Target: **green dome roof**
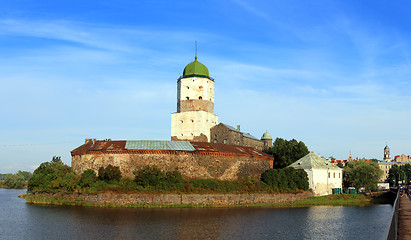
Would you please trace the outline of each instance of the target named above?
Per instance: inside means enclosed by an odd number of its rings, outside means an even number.
[[[388,145],[386,145],[384,149],[389,149]]]
[[[209,76],[209,72],[206,66],[201,63],[197,61],[197,57],[195,57],[195,61],[192,62],[187,65],[184,69],[182,78],[193,77],[204,77],[212,79]]]
[[[267,130],[263,135],[262,134],[261,140],[272,140],[272,139],[270,132],[269,134]]]

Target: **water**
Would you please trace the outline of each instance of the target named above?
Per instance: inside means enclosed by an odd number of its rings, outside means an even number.
[[[391,205],[380,205],[368,207],[320,207],[275,209],[271,208],[231,208],[199,209],[117,209],[83,207],[43,206],[26,204],[24,199],[17,198],[18,194],[23,194],[26,190],[14,190],[0,189],[0,239],[145,239],[351,239],[381,239],[387,224],[392,207]]]

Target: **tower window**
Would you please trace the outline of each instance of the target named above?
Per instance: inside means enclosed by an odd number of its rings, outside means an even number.
[[[194,120],[191,120],[191,122],[194,122]]]
[[[180,123],[183,123],[183,120],[180,120]]]
[[[199,89],[203,89],[203,86],[199,86]]]
[[[189,89],[189,86],[187,86],[187,89]]]
[[[189,100],[189,97],[186,97],[186,100]]]
[[[199,100],[202,100],[202,96],[199,96]]]

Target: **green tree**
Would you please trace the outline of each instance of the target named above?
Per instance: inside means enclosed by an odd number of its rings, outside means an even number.
[[[33,173],[32,177],[28,180],[28,191],[35,192],[73,192],[77,188],[80,177],[74,172],[72,168],[66,165],[61,161],[61,157],[54,156],[50,162],[45,162],[40,165]]]
[[[3,181],[5,178],[6,174],[0,174],[0,181]]]
[[[401,171],[404,175],[403,179],[405,184],[409,184],[411,181],[411,166],[410,164],[407,164],[400,166]]]
[[[32,173],[27,171],[18,171],[17,174],[21,174],[24,178],[25,182],[26,180],[27,182],[32,175]]]
[[[366,191],[370,191],[378,188],[377,187],[378,180],[382,173],[381,169],[379,168],[378,163],[371,161],[370,162],[364,161],[359,161],[357,162],[349,162],[344,169],[343,174],[343,184],[345,188],[353,186],[357,189],[364,187]]]
[[[390,185],[394,185],[398,186],[399,185],[399,181],[403,181],[406,174],[403,171],[397,164],[394,164],[390,169],[388,175],[388,180],[390,184]]]
[[[338,165],[337,166],[341,168],[344,168],[344,164],[340,162],[336,164]]]
[[[25,182],[24,177],[23,175],[16,173],[18,174],[6,174],[4,181],[4,185],[9,188],[22,188],[25,186]]]
[[[293,139],[289,141],[285,140],[281,138],[277,138],[274,142],[272,147],[267,150],[267,153],[274,156],[274,168],[283,168],[288,166],[303,157],[309,153],[309,151],[307,147],[302,141],[298,142],[297,140]]]

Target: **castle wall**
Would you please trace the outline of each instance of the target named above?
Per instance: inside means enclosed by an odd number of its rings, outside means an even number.
[[[228,154],[209,154],[205,155],[189,154],[159,154],[152,151],[154,153],[134,153],[131,151],[119,151],[115,153],[97,151],[93,153],[89,153],[74,155],[72,157],[72,167],[76,173],[80,174],[88,169],[92,169],[97,172],[100,167],[105,167],[110,164],[114,166],[118,166],[122,172],[122,176],[132,178],[134,177],[133,171],[140,169],[146,166],[154,166],[166,171],[172,171],[177,168],[185,178],[202,178],[226,180],[237,180],[242,178],[249,177],[256,179],[260,179],[261,173],[270,168],[270,160],[264,158],[237,156],[231,156]]]

